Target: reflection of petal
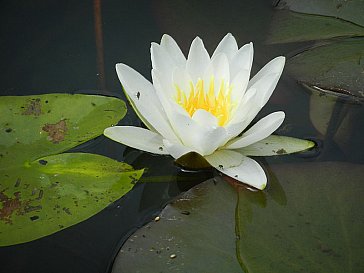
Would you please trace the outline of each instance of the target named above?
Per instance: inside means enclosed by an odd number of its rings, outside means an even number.
[[[285,116],[284,112],[280,111],[272,113],[265,117],[260,120],[255,124],[240,137],[234,139],[227,143],[226,148],[231,149],[235,149],[244,147],[259,141],[269,136],[281,125],[283,121]]]
[[[246,147],[236,150],[241,153],[248,156],[264,156],[281,155],[293,153],[306,150],[315,146],[314,142],[290,137],[273,135],[271,135],[258,142],[252,144]]]
[[[224,168],[229,168],[238,166],[242,163],[244,156],[241,154],[237,152],[230,150],[217,150],[212,154],[204,157],[212,166],[221,166],[217,169]]]
[[[153,85],[137,72],[131,68],[123,64],[117,64],[116,67],[117,73],[121,82],[123,85],[126,93],[131,101],[133,106],[136,107],[136,111],[139,112],[143,121],[146,120],[147,124],[146,125],[150,124],[155,130],[166,138],[171,139],[176,139],[176,136],[169,123],[166,115],[163,110],[162,106],[155,93]]]
[[[258,96],[259,100],[259,104],[262,108],[269,99],[273,92],[275,88],[282,73],[284,67],[285,61],[285,57],[279,56],[272,60],[261,69],[250,81],[248,87],[249,88],[253,87],[257,89]]]
[[[195,85],[199,77],[201,79],[210,62],[210,58],[208,53],[204,46],[203,42],[202,41],[199,37],[196,37],[192,42],[188,56],[186,67]]]
[[[158,154],[168,154],[163,144],[163,140],[162,136],[149,130],[138,127],[126,126],[116,126],[110,127],[105,129],[104,134],[107,137],[113,140],[134,148],[145,151]]]
[[[213,58],[217,55],[221,53],[225,53],[228,58],[230,62],[231,61],[233,56],[235,55],[238,50],[238,47],[235,39],[231,33],[228,33],[221,41],[218,45],[213,54],[212,57]]]
[[[196,152],[190,148],[183,145],[182,144],[164,139],[163,142],[164,145],[169,154],[174,158],[177,159],[186,154],[190,152]]]
[[[209,159],[205,157],[208,162],[214,167],[221,172],[239,181],[250,185],[256,188],[261,189],[265,188],[267,182],[267,178],[264,171],[260,165],[254,160],[248,157],[243,156],[241,164],[235,167],[227,168],[224,167],[225,162],[219,162],[209,161]]]

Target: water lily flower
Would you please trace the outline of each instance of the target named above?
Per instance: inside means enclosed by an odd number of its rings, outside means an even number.
[[[265,189],[267,178],[263,169],[256,161],[247,156],[259,156],[284,154],[306,149],[312,146],[312,142],[290,138],[271,135],[282,123],[286,114],[281,111],[272,113],[261,119],[248,129],[247,128],[270,97],[277,84],[285,64],[285,59],[282,55],[270,61],[250,80],[250,75],[253,59],[253,44],[250,43],[238,48],[235,38],[229,33],[221,41],[210,58],[202,40],[198,36],[192,41],[187,59],[173,38],[168,35],[163,35],[160,44],[152,43],[151,48],[152,72],[152,84],[140,74],[125,64],[116,64],[116,71],[131,104],[138,115],[148,129],[130,126],[116,126],[105,129],[104,135],[116,141],[137,149],[157,154],[168,154],[177,159],[190,152],[196,152],[205,158],[208,163],[226,175],[259,189]]]

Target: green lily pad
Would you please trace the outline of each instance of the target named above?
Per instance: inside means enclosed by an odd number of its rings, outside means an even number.
[[[364,5],[364,1],[360,0],[341,1],[323,0],[318,1],[316,0],[283,0],[285,1],[280,1],[277,5],[278,8],[288,9],[293,11],[310,14],[323,15],[341,19],[347,21],[354,23],[358,25],[364,26],[364,19],[363,15]]]
[[[355,39],[351,39],[329,44],[318,46],[302,52],[288,60],[287,68],[288,72],[297,80],[310,86],[314,86],[335,92],[347,94],[360,98],[364,97],[363,89],[364,83],[363,71],[364,71],[364,38],[359,38]]]
[[[274,273],[295,272],[347,272],[360,273],[364,265],[362,255],[364,248],[364,218],[363,203],[364,185],[362,181],[364,166],[355,164],[327,162],[328,163],[287,164],[272,166],[270,176],[279,179],[271,181],[272,187],[266,191],[253,192],[241,186],[232,186],[219,178],[207,181],[193,188],[164,209],[158,218],[137,231],[124,245],[119,253],[113,268],[113,273],[128,272],[242,272],[257,273],[270,272]]]
[[[144,171],[135,171],[128,165],[99,155],[83,153],[65,153],[41,158],[24,166],[18,166],[1,172],[0,211],[0,246],[16,244],[30,241],[48,235],[85,220],[103,209],[108,205],[118,199],[130,190]]]
[[[142,171],[135,171],[126,164],[118,162],[103,156],[83,153],[60,153],[98,136],[103,133],[104,128],[116,124],[125,114],[126,110],[125,103],[118,99],[99,96],[60,94],[50,94],[46,95],[17,97],[13,96],[0,98],[0,173],[0,246],[15,244],[26,242],[48,235],[87,219],[98,212],[130,190],[141,175]]]
[[[328,39],[336,37],[345,37],[364,36],[364,28],[355,24],[337,18],[310,14],[304,14],[283,10],[281,11],[276,11],[273,18],[272,27],[268,36],[267,42],[272,44],[277,43],[300,42],[305,41]]]

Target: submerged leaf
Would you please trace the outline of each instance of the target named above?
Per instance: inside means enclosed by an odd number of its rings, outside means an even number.
[[[313,272],[347,272],[360,273],[363,267],[362,254],[364,247],[364,237],[362,233],[364,222],[363,200],[364,186],[362,179],[364,172],[364,166],[345,163],[328,163],[287,164],[271,166],[271,170],[276,176],[275,184],[279,183],[283,187],[277,192],[277,184],[265,192],[260,191],[254,192],[240,186],[232,186],[220,179],[207,181],[193,188],[164,209],[157,220],[140,229],[124,244],[114,264],[113,273],[128,272],[238,272],[261,273],[266,272],[279,273],[304,272],[308,269]]]
[[[359,25],[364,26],[364,19],[363,15],[364,5],[364,1],[360,0],[343,1],[321,0],[320,1],[314,0],[285,0],[283,1],[279,1],[277,7],[287,9],[298,12],[310,14],[323,15],[342,19],[353,23]]]
[[[275,11],[270,33],[267,39],[267,43],[282,43],[306,41],[327,39],[337,37],[343,37],[364,36],[364,28],[349,22],[332,17],[298,13],[284,10],[285,11]]]
[[[364,71],[364,38],[358,38],[341,41],[336,43],[318,46],[298,54],[289,60],[287,66],[287,70],[300,82],[306,83],[310,86],[316,86],[325,89],[347,94],[360,98],[364,97],[363,89],[364,83],[363,71]]]

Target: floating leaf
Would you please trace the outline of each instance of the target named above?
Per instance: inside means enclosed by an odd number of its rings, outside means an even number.
[[[364,1],[360,0],[343,1],[321,0],[320,1],[314,0],[286,0],[278,2],[277,7],[287,9],[294,11],[303,13],[321,15],[330,16],[335,18],[339,18],[359,25],[364,26],[364,19],[363,15],[364,5]]]
[[[114,265],[113,273],[128,272],[240,272],[258,273],[269,272],[276,273],[309,271],[316,272],[347,272],[360,273],[364,265],[362,254],[364,247],[364,219],[363,202],[364,186],[362,179],[364,172],[364,166],[345,163],[329,163],[286,164],[271,167],[273,174],[278,178],[271,184],[280,184],[282,188],[273,185],[267,192],[253,192],[240,186],[233,187],[221,179],[207,181],[191,189],[163,210],[158,221],[152,222],[140,229],[123,245]]]
[[[25,166],[17,166],[1,174],[0,210],[0,246],[27,242],[48,235],[85,220],[103,209],[129,191],[140,177],[143,171],[135,171],[128,165],[99,155],[83,153],[65,153],[41,158]]]
[[[335,18],[309,14],[304,14],[284,10],[280,11],[276,11],[274,14],[271,30],[266,41],[269,43],[281,43],[296,42],[326,39],[337,37],[343,37],[347,36],[351,37],[356,36],[364,36],[364,28],[355,24]]]
[[[57,154],[100,135],[106,127],[116,124],[124,115],[126,110],[124,102],[118,99],[98,96],[59,94],[17,97],[0,97],[0,180],[0,246],[25,242],[45,236],[89,218],[129,191],[141,175],[143,171],[134,171],[130,166],[99,155],[80,153]]]
[[[310,86],[314,86],[340,93],[349,94],[360,98],[364,97],[363,89],[364,83],[363,70],[364,72],[364,38],[346,40],[331,44],[322,45],[300,53],[290,59],[287,65],[287,70],[300,82],[306,83]]]

